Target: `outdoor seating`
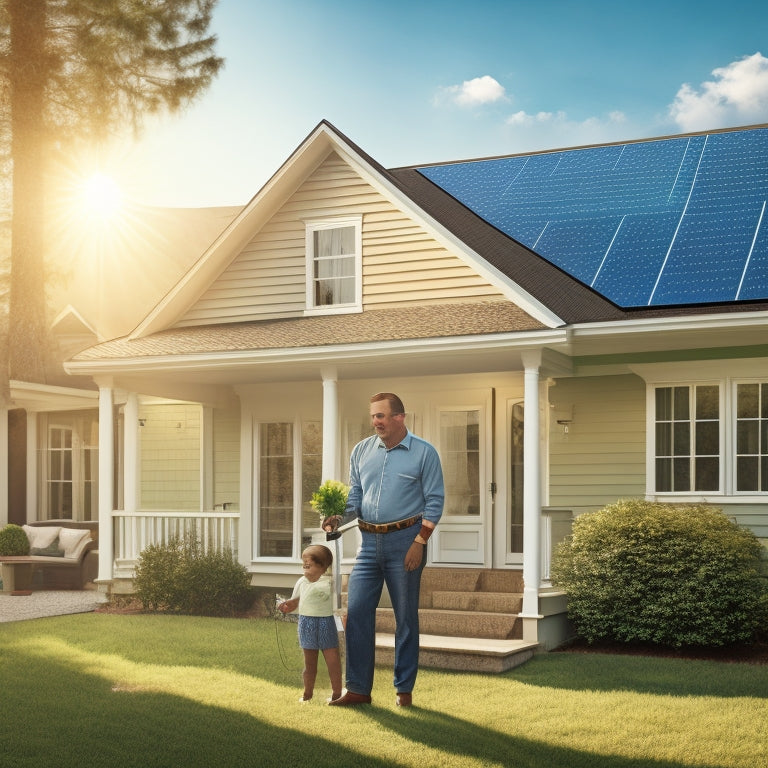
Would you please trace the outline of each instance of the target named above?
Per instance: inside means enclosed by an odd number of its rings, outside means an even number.
[[[4,592],[44,588],[65,589],[81,589],[90,581],[94,580],[98,571],[98,521],[76,521],[63,519],[31,522],[23,527],[30,541],[30,554],[21,556],[0,556]]]

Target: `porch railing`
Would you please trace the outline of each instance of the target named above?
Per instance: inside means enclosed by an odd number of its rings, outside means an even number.
[[[155,510],[144,510],[130,513],[118,510],[113,513],[114,543],[114,576],[119,577],[132,577],[135,564],[141,552],[150,545],[163,545],[175,538],[183,539],[186,535],[195,535],[205,551],[229,549],[236,554],[238,550],[238,525],[240,513],[236,511],[210,511],[206,512]]]
[[[551,586],[551,564],[556,546],[572,531],[573,514],[572,510],[559,508],[546,507],[542,509],[541,520],[541,586]]]

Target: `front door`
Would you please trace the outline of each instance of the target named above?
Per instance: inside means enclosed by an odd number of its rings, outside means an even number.
[[[457,392],[435,396],[436,405],[432,421],[432,433],[442,461],[446,494],[443,516],[433,538],[432,561],[435,565],[462,564],[480,566],[490,566],[490,525],[492,502],[492,454],[491,393],[473,391],[468,393]]]

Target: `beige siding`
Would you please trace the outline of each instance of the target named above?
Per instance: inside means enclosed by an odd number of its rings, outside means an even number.
[[[645,498],[645,383],[634,375],[593,378],[560,379],[549,392],[554,411],[572,408],[572,421],[566,436],[553,417],[550,434],[550,506],[572,509],[576,514],[597,509],[621,498]]]
[[[240,487],[240,415],[239,410],[214,410],[213,417],[213,493],[214,505],[231,504],[231,509],[239,509]]]
[[[184,326],[301,316],[305,308],[305,222],[314,219],[358,215],[363,216],[363,308],[387,308],[417,302],[473,301],[501,297],[500,291],[432,239],[403,212],[393,205],[367,183],[336,155],[332,154],[286,202],[281,209],[255,236],[177,325]]]
[[[200,456],[201,406],[192,404],[142,405],[139,416],[145,421],[139,432],[141,457],[140,508],[146,510],[200,510]]]

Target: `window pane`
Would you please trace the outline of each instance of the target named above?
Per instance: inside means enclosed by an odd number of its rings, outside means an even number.
[[[674,403],[673,418],[676,420],[687,420],[690,418],[689,397],[689,391],[688,387],[674,387]]]
[[[678,492],[690,491],[690,460],[687,458],[678,459],[673,459],[673,486],[672,490]]]
[[[479,468],[479,411],[468,411],[442,412],[440,416],[440,441],[445,483],[445,514],[450,515],[480,515]]]
[[[672,490],[678,492],[690,491],[690,461],[688,458],[678,459],[673,459],[673,486]]]
[[[715,419],[719,418],[719,387],[716,385],[700,386],[696,388],[696,419]]]
[[[763,455],[760,461],[761,473],[761,479],[760,490],[764,492],[768,490],[768,456]]]
[[[696,452],[697,456],[706,455],[712,455],[717,456],[719,453],[719,422],[707,422],[698,422],[696,425]]]
[[[315,262],[315,276],[320,279],[332,279],[353,276],[354,274],[355,261],[354,256],[350,257],[330,258],[317,259]]]
[[[317,489],[322,481],[322,426],[320,421],[305,422],[302,426],[302,525],[304,530],[319,528],[319,518],[317,513],[310,505],[311,496]]]
[[[672,423],[656,423],[656,456],[670,456],[672,451]]]
[[[737,424],[737,454],[757,454],[759,451],[759,422],[754,419],[749,421],[739,421]]]
[[[754,456],[747,457],[743,456],[737,458],[737,489],[740,491],[758,491],[758,457]]]
[[[699,457],[696,461],[696,481],[695,490],[700,491],[717,491],[719,487],[719,459],[716,457],[703,458]]]
[[[679,456],[686,456],[690,455],[690,424],[686,422],[676,422],[674,425],[674,455]]]
[[[737,418],[756,418],[759,413],[759,384],[739,384],[737,387]]]
[[[672,389],[668,387],[663,388],[657,388],[655,393],[656,407],[656,421],[667,421],[672,419]]]
[[[658,458],[656,461],[656,492],[672,492],[671,481],[671,471],[672,461],[668,458]]]
[[[260,424],[259,499],[259,555],[288,557],[292,555],[293,543],[293,425],[289,423]]]
[[[761,447],[760,452],[763,454],[768,454],[768,419],[765,419],[760,422],[760,427],[761,439],[760,437]]]
[[[765,384],[761,384],[761,403],[760,412],[761,418],[768,419],[768,384],[763,383]]]
[[[351,226],[343,227],[323,229],[316,230],[314,233],[315,255],[320,257],[329,256],[335,256],[353,254],[355,251],[355,228]]]

